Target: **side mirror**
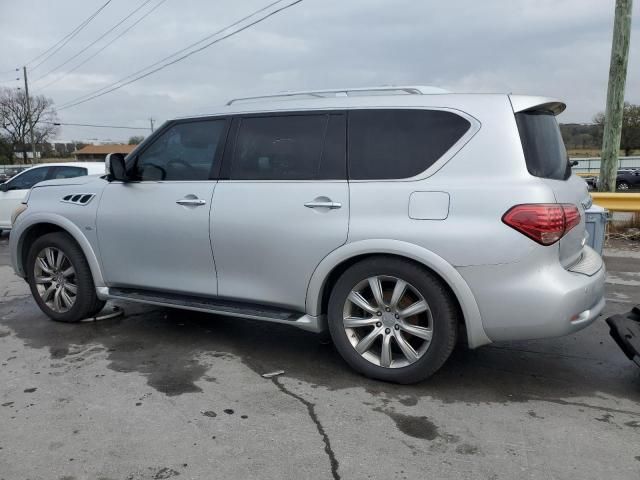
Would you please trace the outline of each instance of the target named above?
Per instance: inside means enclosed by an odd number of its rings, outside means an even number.
[[[0,191],[3,192],[7,192],[9,190],[9,186],[8,183],[2,183],[4,184],[0,184]]]
[[[570,161],[570,166],[573,167],[578,165],[580,163],[576,160],[572,161]]]
[[[126,169],[125,164],[125,155],[118,153],[111,153],[106,156],[105,161],[105,166],[106,172],[110,181],[127,181]]]

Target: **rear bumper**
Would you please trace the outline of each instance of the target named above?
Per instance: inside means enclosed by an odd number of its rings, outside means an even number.
[[[584,328],[594,321],[604,308],[605,267],[599,254],[586,246],[582,260],[568,270],[564,269],[557,261],[551,262],[533,258],[517,263],[499,265],[460,267],[459,271],[473,292],[480,310],[484,330],[492,341],[524,340],[565,335]]]

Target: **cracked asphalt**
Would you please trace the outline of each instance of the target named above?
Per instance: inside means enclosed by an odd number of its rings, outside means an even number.
[[[554,339],[491,345],[472,351],[460,344],[440,372],[420,385],[400,386],[368,380],[350,371],[332,347],[313,334],[286,327],[190,312],[122,303],[124,317],[72,325],[51,322],[38,310],[25,285],[8,266],[6,233],[0,239],[0,479],[111,480],[296,478],[331,479],[397,478],[476,479],[638,479],[640,475],[640,369],[630,362],[610,339],[604,318],[640,303],[640,249],[610,248],[605,258],[609,271],[606,312],[596,323],[575,335]],[[263,374],[284,369],[283,375],[264,379]]]

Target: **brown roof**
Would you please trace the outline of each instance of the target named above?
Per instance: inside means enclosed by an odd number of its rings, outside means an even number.
[[[88,145],[79,150],[72,153],[77,154],[101,154],[118,153],[127,154],[131,152],[137,145],[120,144],[106,144],[104,145]]]

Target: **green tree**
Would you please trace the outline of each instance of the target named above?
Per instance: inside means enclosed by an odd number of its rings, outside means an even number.
[[[623,112],[623,122],[621,135],[620,148],[624,151],[626,156],[632,155],[634,149],[640,149],[640,105],[636,105],[625,102]],[[594,122],[599,126],[600,136],[600,141],[602,136],[602,131],[604,127],[604,113],[600,112],[594,118]]]

